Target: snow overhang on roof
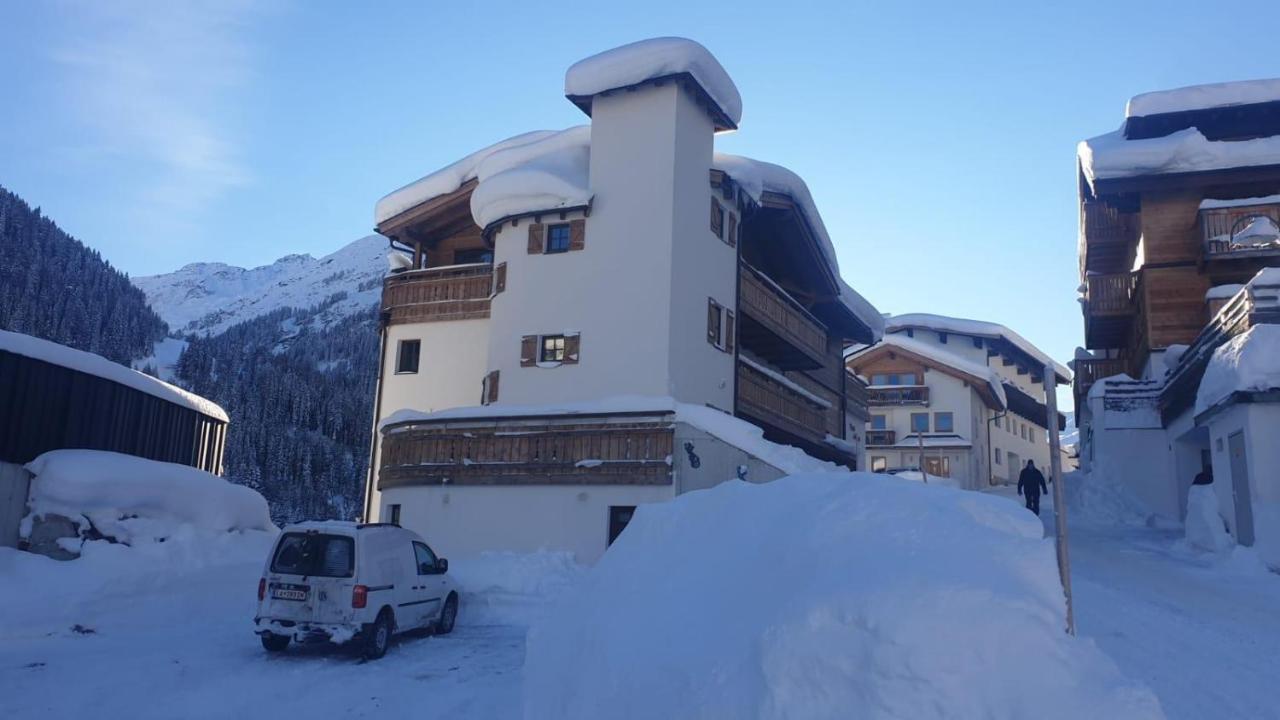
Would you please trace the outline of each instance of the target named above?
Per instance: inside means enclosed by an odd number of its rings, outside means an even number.
[[[601,94],[664,80],[689,79],[705,100],[717,131],[736,129],[741,120],[742,99],[733,81],[715,57],[702,45],[692,40],[676,37],[662,37],[643,40],[602,52],[579,61],[565,72],[564,95],[590,117],[593,97]]]
[[[935,346],[903,336],[886,334],[879,343],[855,351],[848,356],[847,362],[856,365],[884,352],[902,352],[923,362],[960,376],[974,385],[990,404],[1003,411],[1008,405],[1003,380],[991,368],[974,363]]]
[[[950,317],[926,313],[911,313],[891,316],[885,320],[886,333],[913,328],[920,328],[952,334],[1002,339],[1034,360],[1042,366],[1052,365],[1057,373],[1059,383],[1063,384],[1071,382],[1072,373],[1068,368],[1055,360],[1018,334],[1007,327],[997,323]]]
[[[1206,84],[1140,94],[1130,99],[1126,107],[1126,118],[1263,103],[1280,100],[1280,79],[1256,80]]]

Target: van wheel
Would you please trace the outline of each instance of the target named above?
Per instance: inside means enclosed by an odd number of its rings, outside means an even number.
[[[372,625],[368,626],[363,656],[368,660],[379,659],[385,655],[390,644],[393,628],[392,618],[389,610],[384,609]]]
[[[440,617],[436,625],[436,632],[439,634],[448,634],[453,630],[457,615],[458,609],[458,598],[456,594],[450,593],[441,612]]]
[[[272,633],[267,633],[260,636],[262,645],[267,651],[277,653],[285,651],[290,643],[291,637],[284,635],[279,635]]]

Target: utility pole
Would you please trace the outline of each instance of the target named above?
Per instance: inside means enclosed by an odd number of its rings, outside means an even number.
[[[925,434],[921,431],[917,431],[918,445],[919,450],[918,463],[924,484],[928,484],[928,477],[925,465],[923,435]],[[926,423],[929,421],[926,418]]]
[[[1047,363],[1044,368],[1043,385],[1046,394],[1047,420],[1050,449],[1050,468],[1053,485],[1054,510],[1057,559],[1061,582],[1066,600],[1066,632],[1074,636],[1076,632],[1075,627],[1070,572],[1070,563],[1068,545],[1068,530],[1066,518],[1065,495],[1062,477],[1056,391],[1056,371],[1052,363]]]

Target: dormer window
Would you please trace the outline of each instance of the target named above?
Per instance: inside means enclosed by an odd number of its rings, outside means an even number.
[[[547,233],[547,237],[546,254],[568,252],[570,248],[571,230],[569,223],[560,223],[548,226]]]

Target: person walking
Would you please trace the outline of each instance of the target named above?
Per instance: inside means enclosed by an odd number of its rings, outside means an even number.
[[[1025,467],[1021,470],[1017,487],[1018,494],[1025,497],[1026,507],[1039,516],[1040,512],[1040,496],[1042,491],[1047,494],[1047,488],[1043,474],[1036,468],[1032,460],[1028,460]]]

